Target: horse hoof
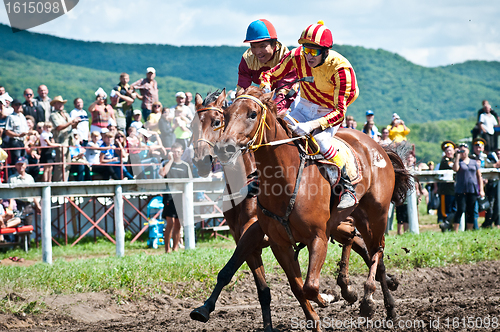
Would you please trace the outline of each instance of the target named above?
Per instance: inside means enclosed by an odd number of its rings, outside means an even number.
[[[351,305],[357,301],[358,299],[357,293],[355,291],[346,289],[341,291],[342,296],[346,302],[350,305]]]
[[[390,308],[387,308],[387,320],[391,320],[393,321],[397,319],[397,313],[394,307]]]
[[[396,276],[388,274],[387,275],[387,279],[386,277],[388,288],[392,291],[396,291],[399,285],[399,281]]]
[[[364,299],[361,301],[360,308],[360,316],[364,317],[369,318],[373,317],[375,310],[375,306],[376,306],[373,300],[371,299]]]
[[[203,306],[202,306],[193,310],[190,314],[190,318],[193,320],[199,321],[205,323],[209,320],[210,314],[210,312]]]

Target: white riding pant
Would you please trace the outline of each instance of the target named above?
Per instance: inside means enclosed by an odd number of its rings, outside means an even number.
[[[316,120],[330,113],[333,109],[329,108],[325,108],[306,100],[300,97],[292,106],[289,115],[299,122],[307,122],[312,120]],[[334,127],[330,127],[324,130],[317,129],[311,133],[317,142],[320,148],[320,153],[326,157],[324,158],[331,159],[335,154],[331,141],[332,138],[336,133],[340,127],[340,123]],[[290,120],[287,116],[285,119],[290,122]]]

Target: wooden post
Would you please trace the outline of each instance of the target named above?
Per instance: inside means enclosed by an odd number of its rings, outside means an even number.
[[[125,237],[123,215],[123,206],[122,185],[115,185],[114,208],[114,214],[116,235],[116,257],[124,257],[124,247]]]
[[[41,231],[42,233],[42,261],[45,263],[52,264],[52,247],[51,224],[51,186],[47,186],[42,188],[41,211],[42,219],[41,223],[42,227]]]
[[[182,195],[182,199],[183,217],[184,235],[184,239],[185,249],[195,249],[195,229],[194,225],[193,192],[193,181],[189,181],[184,184],[184,189]]]

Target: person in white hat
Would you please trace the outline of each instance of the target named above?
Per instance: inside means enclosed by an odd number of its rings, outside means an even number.
[[[141,94],[136,96],[142,101],[141,107],[142,109],[142,115],[145,120],[147,120],[152,109],[153,103],[159,101],[158,92],[158,87],[156,79],[155,81],[156,74],[156,70],[152,67],[148,67],[146,71],[147,71],[147,77],[139,80],[131,84],[131,87],[139,91]]]
[[[133,120],[131,123],[130,127],[134,127],[137,131],[138,130],[143,127],[143,125],[141,119],[142,115],[142,111],[137,109],[133,111]]]
[[[175,110],[182,109],[182,115],[189,119],[188,126],[190,126],[190,122],[194,119],[195,112],[194,114],[189,107],[185,105],[186,98],[186,94],[184,92],[180,91],[175,94],[176,100],[176,105],[171,108],[171,116],[175,117]]]
[[[91,131],[97,131],[101,133],[103,128],[107,128],[109,120],[110,119],[116,120],[114,110],[111,105],[107,105],[107,93],[100,87],[95,93],[96,97],[96,101],[92,103],[89,107],[89,111],[91,114]]]

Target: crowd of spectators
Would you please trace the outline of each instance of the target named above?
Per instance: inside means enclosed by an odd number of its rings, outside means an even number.
[[[184,159],[190,162],[188,147],[191,135],[191,123],[195,114],[192,92],[179,92],[175,94],[176,104],[165,107],[159,99],[155,68],[149,66],[146,70],[146,77],[131,83],[128,73],[122,73],[117,84],[107,89],[96,86],[95,101],[86,108],[82,97],[73,96],[71,109],[67,107],[69,101],[61,96],[49,97],[49,89],[43,83],[37,88],[38,96],[34,96],[33,88],[26,88],[23,94],[24,102],[10,96],[4,87],[0,85],[0,147],[8,153],[2,162],[2,182],[6,182],[12,176],[16,174],[15,165],[20,156],[27,159],[27,173],[33,177],[34,181],[44,182],[73,181],[86,181],[94,179],[130,179],[159,178],[160,161],[167,159],[170,147],[177,141],[187,153]]]

